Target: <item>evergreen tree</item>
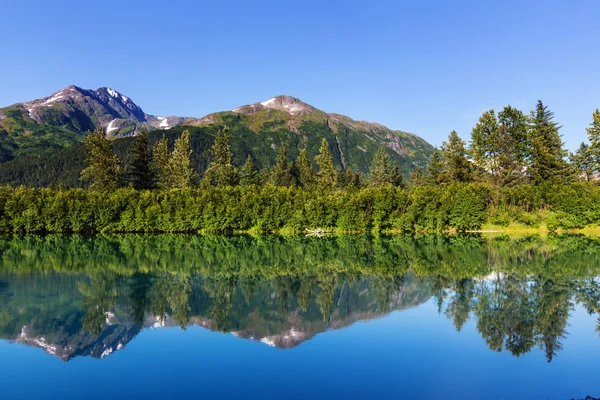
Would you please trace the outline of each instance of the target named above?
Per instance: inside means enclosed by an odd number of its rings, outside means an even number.
[[[566,152],[563,148],[563,144],[559,132],[560,126],[553,119],[554,113],[548,110],[547,106],[544,106],[542,102],[538,101],[536,109],[531,112],[529,126],[529,134],[531,145],[531,158],[529,170],[531,178],[536,185],[553,179],[558,182],[563,182],[567,176],[567,164],[565,160]]]
[[[191,148],[189,131],[185,130],[175,142],[173,151],[168,162],[168,171],[169,175],[168,180],[168,187],[171,188],[184,189],[192,186],[194,176],[194,172],[191,163],[192,148]]]
[[[337,176],[332,156],[329,149],[329,145],[326,139],[323,137],[319,153],[315,158],[315,160],[319,168],[317,175],[318,182],[322,185],[333,188],[333,187],[337,186]]]
[[[416,166],[414,170],[410,172],[409,182],[411,187],[413,187],[418,186],[424,184],[424,174],[422,168],[418,166]]]
[[[233,158],[230,146],[230,139],[229,128],[226,127],[218,131],[216,139],[211,149],[212,160],[205,174],[205,179],[211,184],[215,186],[232,186],[236,185],[238,181],[237,170],[233,164]]]
[[[593,118],[592,122],[588,128],[586,129],[588,137],[590,143],[589,148],[589,156],[591,160],[592,164],[592,169],[595,174],[600,173],[600,110],[596,109],[593,114]]]
[[[361,174],[349,168],[345,173],[339,169],[338,184],[339,186],[346,189],[352,189],[361,188],[362,184]]]
[[[394,187],[405,188],[406,186],[405,181],[404,183],[404,178],[397,164],[395,163],[394,162],[394,167],[392,168],[391,177],[391,182]]]
[[[135,137],[132,147],[132,159],[130,164],[131,170],[131,181],[134,188],[139,190],[150,189],[154,187],[154,174],[151,167],[151,159],[149,153],[147,131],[143,128],[140,133]]]
[[[590,150],[588,145],[582,142],[579,147],[575,153],[570,154],[570,160],[577,176],[587,182],[593,181],[594,175],[594,165]]]
[[[275,186],[284,186],[289,187],[294,185],[295,181],[292,171],[292,165],[289,161],[287,155],[287,151],[285,146],[281,146],[279,154],[276,161],[275,165],[270,172],[269,182]]]
[[[425,185],[436,186],[441,184],[445,182],[445,164],[443,158],[442,153],[439,149],[435,148],[430,161],[427,167],[426,175],[423,178],[423,182]]]
[[[245,186],[258,186],[261,182],[260,178],[259,173],[253,162],[251,157],[248,156],[245,164],[241,168],[239,173],[240,181],[240,185]]]
[[[170,155],[168,146],[168,142],[167,138],[163,136],[159,141],[154,147],[152,153],[152,162],[155,174],[157,186],[162,189],[165,189],[169,187],[169,165]]]
[[[315,184],[315,176],[312,164],[309,159],[307,153],[306,149],[302,149],[294,165],[294,169],[296,174],[298,185],[304,187],[309,187]]]
[[[370,169],[369,176],[369,182],[370,186],[376,187],[380,187],[386,185],[391,185],[393,181],[392,171],[391,164],[389,156],[382,146],[380,147],[374,156],[374,158]]]
[[[442,142],[441,151],[447,167],[447,174],[450,181],[455,182],[470,182],[472,179],[471,165],[467,157],[467,151],[465,142],[459,137],[455,130],[449,134],[448,142]]]
[[[494,110],[486,111],[480,118],[472,132],[471,151],[474,160],[480,171],[485,171],[491,177],[491,182],[498,186],[502,186],[513,183],[517,183],[525,177],[524,172],[529,152],[527,119],[523,112],[507,105],[496,117]]]
[[[107,191],[114,190],[120,186],[121,178],[121,170],[119,158],[113,154],[112,143],[108,139],[104,128],[100,127],[93,132],[89,132],[84,142],[86,149],[86,160],[88,165],[81,173],[82,179],[91,181],[90,190]]]

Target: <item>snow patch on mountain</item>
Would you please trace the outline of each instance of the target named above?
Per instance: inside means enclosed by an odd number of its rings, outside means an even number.
[[[113,127],[113,123],[117,120],[115,119],[112,119],[107,127],[106,132],[107,134],[115,130],[118,130],[118,127]]]
[[[49,104],[63,98],[63,92],[61,91],[55,94],[49,99],[47,100],[43,103],[44,105]]]

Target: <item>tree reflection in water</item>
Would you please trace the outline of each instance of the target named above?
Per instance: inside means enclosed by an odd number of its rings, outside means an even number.
[[[358,320],[378,318],[392,311],[418,306],[430,299],[435,302],[440,313],[450,319],[459,332],[471,318],[489,348],[494,351],[507,351],[517,357],[539,347],[549,362],[561,351],[570,311],[579,303],[591,314],[600,313],[600,241],[583,236],[529,237],[520,238],[467,236],[445,237],[396,237],[336,236],[321,238],[266,236],[207,236],[167,235],[151,236],[124,235],[92,237],[0,237],[0,336],[43,348],[66,361],[78,355],[104,356],[123,347],[144,327],[201,325],[207,328],[261,341],[279,347],[292,347],[328,329],[347,326]]]

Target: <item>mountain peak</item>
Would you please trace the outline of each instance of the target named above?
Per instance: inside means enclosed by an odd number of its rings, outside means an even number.
[[[303,102],[297,98],[290,96],[284,95],[280,95],[260,103],[264,107],[282,110],[293,114],[304,111],[310,110],[314,110],[315,108]]]
[[[292,115],[307,112],[319,111],[316,108],[294,97],[285,95],[280,95],[262,102],[241,106],[232,110],[233,112],[243,114],[253,114],[265,108],[284,111]]]
[[[119,92],[109,87],[101,87],[96,90],[97,93],[102,93],[106,94],[111,97],[122,101],[126,103],[130,102],[130,99]]]

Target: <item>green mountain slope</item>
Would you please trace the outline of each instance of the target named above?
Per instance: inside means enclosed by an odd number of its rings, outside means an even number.
[[[232,111],[214,113],[199,119],[189,119],[170,129],[154,130],[149,133],[150,144],[154,145],[162,136],[168,137],[171,147],[176,139],[185,129],[190,131],[193,150],[193,166],[201,176],[210,161],[210,149],[219,130],[226,126],[230,128],[232,149],[236,165],[242,165],[249,155],[260,169],[274,165],[280,146],[286,146],[290,159],[295,159],[303,148],[307,149],[309,157],[317,156],[323,137],[328,141],[336,164],[344,170],[351,169],[367,173],[375,153],[382,145],[406,175],[417,166],[424,167],[432,153],[433,147],[421,138],[413,134],[392,130],[379,124],[353,120],[347,116],[326,113],[290,96],[279,96],[265,102],[240,107]],[[49,125],[48,119],[41,123],[27,116],[39,117],[37,112],[23,111],[23,105],[2,110],[5,116],[0,126],[16,125],[20,131],[19,135],[5,135],[6,141],[0,140],[0,157],[4,148],[8,149],[3,154],[10,154],[11,149],[18,149],[16,158],[0,164],[0,185],[44,187],[53,186],[73,187],[82,186],[79,176],[85,165],[85,150],[80,142],[85,135],[81,129],[92,129],[94,125],[82,118],[60,120],[71,125]],[[122,137],[116,136],[114,142],[114,149],[126,168],[129,160],[129,151],[133,138],[129,136]],[[24,134],[27,128],[38,134]]]
[[[83,89],[76,86],[69,86],[47,97],[17,104],[0,109],[0,163],[7,161],[19,156],[36,155],[50,149],[58,149],[72,145],[84,139],[87,132],[100,126],[104,127],[111,136],[120,137],[133,135],[141,127],[152,129],[165,129],[183,122],[186,118],[174,117],[159,117],[147,114],[128,97],[110,88],[101,88],[94,90]]]

